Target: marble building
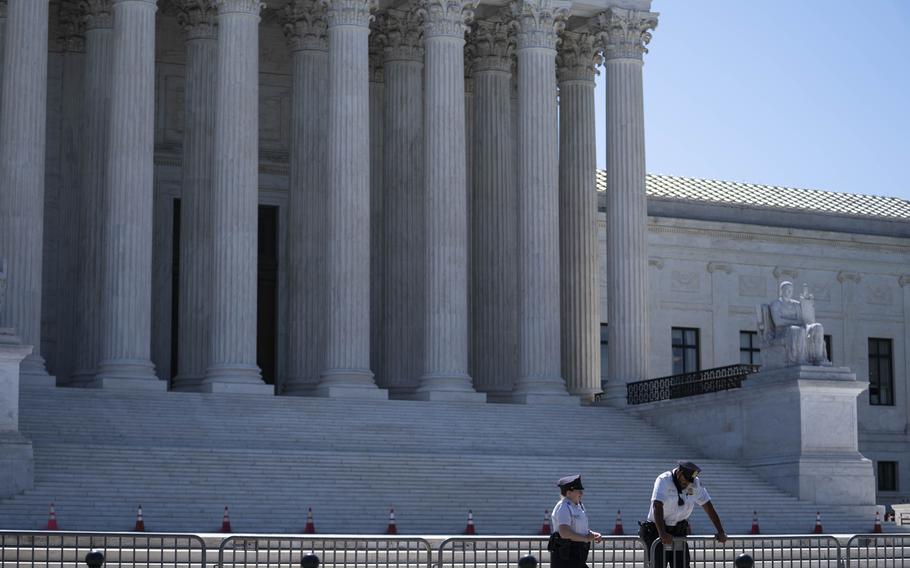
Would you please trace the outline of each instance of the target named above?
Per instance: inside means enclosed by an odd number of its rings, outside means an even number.
[[[910,392],[910,204],[901,200],[645,175],[642,67],[658,17],[648,0],[465,2],[461,0],[267,0],[0,0],[0,258],[6,258],[6,303],[0,321],[35,349],[21,363],[22,381],[80,387],[368,398],[575,404],[602,392],[609,403],[622,406],[627,382],[735,363],[753,355],[754,304],[770,299],[783,278],[812,284],[834,362],[869,376],[871,345],[890,348],[890,387],[858,398],[860,449],[877,462],[893,463],[896,482],[886,499],[910,498]],[[606,86],[608,192],[594,152],[594,79],[596,69]]]

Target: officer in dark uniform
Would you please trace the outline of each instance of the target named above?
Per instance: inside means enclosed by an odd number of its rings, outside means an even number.
[[[591,542],[601,542],[601,534],[590,530],[584,506],[581,502],[584,489],[579,474],[562,478],[557,482],[561,495],[551,514],[551,525],[554,531],[551,535],[548,544],[552,568],[587,568],[586,562]]]

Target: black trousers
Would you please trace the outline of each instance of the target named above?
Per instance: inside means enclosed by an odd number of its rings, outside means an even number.
[[[578,542],[572,541],[559,537],[558,533],[552,533],[548,542],[548,550],[550,553],[550,564],[551,568],[588,568],[586,562],[590,547],[589,543]]]
[[[684,544],[682,548],[677,545],[675,549],[670,552],[665,553],[663,544],[659,544],[655,547],[654,556],[651,560],[652,568],[690,568],[690,557],[688,545]],[[650,553],[652,543],[659,538],[656,525],[649,521],[640,522],[639,535],[646,545],[646,550]],[[683,521],[672,527],[666,527],[667,532],[675,537],[686,537],[688,532],[688,521]]]

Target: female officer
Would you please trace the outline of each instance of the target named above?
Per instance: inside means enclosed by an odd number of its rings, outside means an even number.
[[[584,489],[579,475],[563,477],[557,482],[562,496],[555,506],[551,514],[551,525],[554,531],[549,540],[548,545],[552,568],[587,568],[586,562],[591,542],[601,542],[601,534],[593,531],[589,530],[587,517],[581,500]]]

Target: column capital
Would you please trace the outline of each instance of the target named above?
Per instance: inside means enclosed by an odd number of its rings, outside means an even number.
[[[328,51],[326,10],[324,4],[318,0],[293,0],[283,10],[282,19],[283,23],[282,27],[291,51],[311,50],[316,51]]]
[[[80,7],[83,11],[83,15],[86,30],[91,30],[105,28],[112,28],[113,24],[112,17],[112,0],[80,0]]]
[[[539,48],[556,49],[557,35],[564,29],[568,11],[564,3],[551,0],[515,0],[509,5],[513,18],[512,23],[517,35],[517,49]]]
[[[368,27],[372,18],[371,12],[375,10],[378,6],[378,0],[322,0],[326,7],[326,13],[327,23],[329,28],[339,26],[353,26]]]
[[[60,13],[60,34],[59,38],[62,49],[66,52],[85,52],[85,38],[84,34],[86,26],[81,6],[74,2],[69,2],[61,4]]]
[[[423,47],[422,10],[414,5],[406,5],[400,9],[389,9],[376,16],[374,32],[376,36],[376,41],[381,45],[384,62],[395,61],[423,61],[424,51]]]
[[[219,15],[235,13],[239,14],[254,15],[258,17],[262,9],[266,7],[265,3],[258,0],[213,0]]]
[[[648,52],[646,46],[652,38],[651,32],[658,24],[658,13],[617,8],[612,8],[598,14],[596,28],[601,40],[606,59],[642,59],[644,53]]]
[[[384,83],[384,65],[383,67],[384,56],[383,52],[384,46],[384,39],[375,27],[376,23],[374,20],[368,42],[368,55],[369,77],[369,82],[374,83]]]
[[[592,33],[583,33],[564,31],[561,35],[561,40],[558,47],[557,58],[557,73],[559,81],[588,81],[593,82],[596,71],[596,66],[602,62],[601,50],[597,43],[597,36]]]
[[[422,0],[420,9],[424,18],[425,30],[425,37],[434,37],[445,36],[463,38],[469,29],[467,25],[473,18],[476,2],[469,0]]]
[[[185,0],[178,5],[178,24],[186,31],[186,40],[207,39],[215,39],[217,26],[215,6],[211,0]]]
[[[471,47],[473,72],[493,71],[511,72],[511,61],[515,46],[514,37],[510,33],[510,27],[509,23],[500,19],[478,20],[473,27],[468,37],[468,43]]]

